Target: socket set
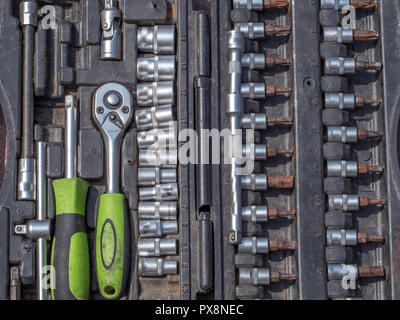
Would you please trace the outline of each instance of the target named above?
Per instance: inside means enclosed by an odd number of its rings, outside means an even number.
[[[400,117],[398,93],[400,67],[398,63],[400,26],[397,1],[349,0],[26,0],[0,0],[0,49],[3,59],[0,72],[0,300],[400,300],[400,215],[398,136]]]

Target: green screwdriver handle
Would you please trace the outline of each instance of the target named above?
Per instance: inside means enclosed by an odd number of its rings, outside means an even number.
[[[90,262],[88,244],[85,228],[85,212],[87,192],[89,186],[87,182],[78,178],[73,178],[69,179],[61,179],[53,181],[53,185],[56,207],[56,225],[51,254],[51,263],[54,268],[55,275],[51,279],[51,294],[53,300],[85,300],[89,299],[90,282]]]
[[[103,194],[100,198],[99,208],[97,220],[96,237],[96,254],[97,274],[100,293],[107,299],[116,299],[124,292],[129,272],[128,268],[130,263],[129,258],[130,243],[129,238],[129,233],[130,227],[127,209],[126,200],[123,194]]]

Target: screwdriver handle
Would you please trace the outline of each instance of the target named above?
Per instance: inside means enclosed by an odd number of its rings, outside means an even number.
[[[69,179],[61,179],[53,181],[53,185],[56,207],[56,223],[51,255],[51,264],[54,268],[55,276],[52,280],[51,293],[53,300],[85,300],[89,299],[90,282],[90,262],[87,235],[85,228],[85,212],[87,192],[89,186],[87,182],[78,178],[73,178]]]
[[[100,292],[105,299],[115,299],[121,296],[125,289],[128,277],[130,261],[129,258],[130,248],[129,233],[129,221],[126,200],[124,194],[103,194],[100,199],[96,231],[96,257],[98,284]]]

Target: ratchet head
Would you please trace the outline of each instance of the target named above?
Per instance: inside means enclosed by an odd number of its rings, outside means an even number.
[[[126,87],[118,83],[108,83],[98,88],[95,95],[93,113],[96,124],[106,138],[114,142],[119,142],[124,133],[131,123],[132,122],[133,108],[133,100],[130,93]]]

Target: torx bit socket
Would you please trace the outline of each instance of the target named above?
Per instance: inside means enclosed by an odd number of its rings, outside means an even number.
[[[233,0],[233,8],[236,9],[244,9],[257,11],[261,11],[265,9],[283,8],[288,6],[289,4],[289,0]]]
[[[360,266],[360,267],[355,264],[328,264],[328,280],[342,280],[344,276],[348,275],[352,275],[356,279],[362,278],[381,277],[385,276],[385,271],[384,267],[374,266]]]
[[[360,164],[355,161],[327,161],[327,177],[340,177],[344,178],[348,177],[353,178],[357,177],[362,174],[375,173],[379,173],[383,172],[383,167],[379,166],[371,166],[367,164]]]
[[[291,61],[287,59],[268,56],[262,53],[247,53],[242,56],[241,64],[242,62],[242,68],[247,68],[251,70],[264,70],[268,67],[269,68],[271,68],[278,65],[286,66],[291,65]]]
[[[250,22],[248,23],[235,23],[235,30],[242,32],[243,36],[252,40],[263,39],[267,36],[280,35],[288,35],[291,31],[291,26],[283,26],[267,25],[263,22]]]
[[[264,254],[268,254],[270,251],[289,250],[296,250],[296,243],[293,241],[287,241],[269,240],[268,238],[252,237],[244,237],[238,247],[238,253]]]
[[[267,222],[270,220],[275,220],[281,217],[286,217],[292,220],[295,216],[296,212],[295,210],[287,211],[281,211],[275,208],[268,208],[268,206],[258,206],[252,205],[254,206],[242,207],[242,221],[258,223],[261,222]]]
[[[241,127],[244,129],[265,130],[269,127],[277,126],[292,125],[294,119],[286,117],[267,117],[266,113],[249,113],[243,115],[241,119]]]
[[[350,5],[357,9],[361,8],[365,9],[375,7],[375,1],[373,0],[321,0],[321,9],[327,10],[331,9],[336,10],[341,10],[346,6]]]
[[[356,127],[345,127],[347,126],[337,127],[333,126],[327,128],[327,142],[340,142],[345,144],[350,143],[358,143],[359,140],[373,139],[382,137],[381,133],[370,131],[360,130]]]
[[[379,33],[374,31],[365,30],[361,30],[345,29],[341,27],[324,27],[323,30],[324,42],[334,42],[341,43],[345,44],[352,43],[356,40],[357,41],[370,41],[379,39]]]
[[[256,100],[259,99],[263,100],[267,97],[274,96],[278,94],[281,94],[292,93],[292,89],[290,88],[279,88],[275,86],[267,86],[265,82],[255,83],[256,82],[253,82],[249,83],[242,83],[241,86],[241,94],[243,98],[247,98]]]
[[[281,189],[292,189],[294,186],[294,176],[284,176],[268,177],[267,174],[253,174],[246,176],[241,176],[241,187],[246,190],[257,191],[266,191],[270,188]]]
[[[269,147],[263,144],[247,144],[242,146],[242,157],[247,158],[254,160],[265,160],[269,158],[276,157],[279,155],[283,155],[291,157],[295,153],[291,150],[279,149],[275,147]]]
[[[357,107],[363,107],[367,105],[374,106],[379,106],[382,102],[382,100],[376,99],[370,99],[362,97],[356,96],[354,94],[338,93],[325,93],[325,108],[330,109],[353,110]]]
[[[365,197],[361,197],[357,195],[344,194],[340,195],[329,195],[328,198],[329,211],[343,211],[347,212],[352,211],[357,211],[365,207],[375,205],[385,205],[386,201],[382,199],[378,200],[370,199]]]
[[[273,272],[268,268],[239,268],[239,284],[242,285],[269,286],[272,283],[276,283],[282,280],[296,280],[296,274],[284,274],[277,272]]]
[[[377,235],[372,235],[361,233],[359,233],[355,230],[348,230],[342,229],[340,230],[327,230],[327,246],[356,246],[359,244],[363,244],[373,242],[383,242],[385,237]]]
[[[382,62],[370,62],[358,61],[354,58],[332,57],[334,58],[326,58],[324,64],[324,70],[326,75],[340,75],[353,74],[357,71],[361,71],[378,70],[382,69]]]

